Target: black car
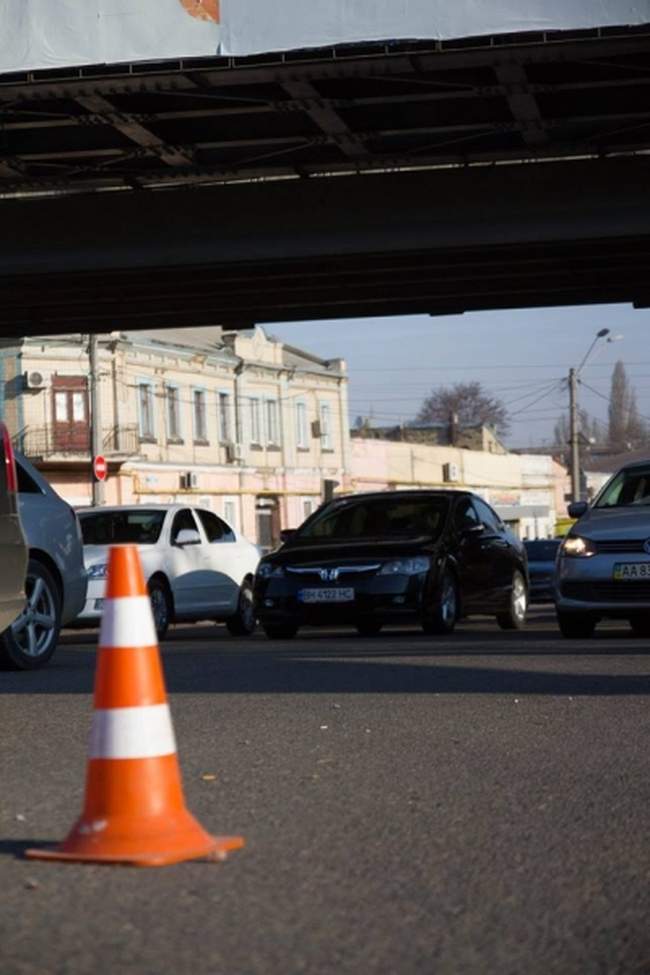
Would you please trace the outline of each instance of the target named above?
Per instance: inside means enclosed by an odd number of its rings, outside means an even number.
[[[291,638],[302,625],[354,624],[361,635],[376,635],[385,623],[418,620],[426,633],[451,633],[459,617],[474,613],[493,614],[503,629],[520,628],[525,621],[528,598],[528,576],[525,549],[483,500],[468,492],[410,490],[345,496],[323,505],[294,532],[283,531],[283,547],[260,560],[255,580],[255,611],[269,638]]]
[[[555,563],[561,539],[537,539],[525,541],[524,545],[527,553],[530,584],[530,602],[552,602],[554,598],[554,591]]]

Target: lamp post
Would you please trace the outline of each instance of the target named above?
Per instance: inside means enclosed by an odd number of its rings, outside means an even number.
[[[598,340],[610,336],[610,329],[602,328],[595,335],[582,361],[578,367],[569,369],[570,423],[570,460],[571,482],[571,498],[573,502],[580,501],[580,444],[578,398],[578,384],[579,376]],[[609,337],[607,341],[613,341]]]

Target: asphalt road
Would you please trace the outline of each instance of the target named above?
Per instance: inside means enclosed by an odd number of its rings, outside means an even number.
[[[223,864],[196,862],[155,870],[35,863],[22,858],[25,847],[64,838],[81,806],[94,665],[92,636],[68,635],[49,669],[35,674],[0,674],[0,971],[1,975],[180,973],[223,975],[512,973],[518,975],[650,973],[649,711],[650,659],[648,644],[611,624],[590,641],[562,641],[548,613],[537,611],[524,634],[502,633],[489,621],[465,624],[450,638],[429,638],[414,630],[390,631],[370,640],[339,632],[312,632],[285,643],[230,638],[221,627],[175,630],[162,648],[188,802],[202,823],[213,832],[245,834],[248,846]]]

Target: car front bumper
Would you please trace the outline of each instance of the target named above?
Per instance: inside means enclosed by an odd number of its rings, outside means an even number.
[[[607,554],[595,555],[585,559],[563,557],[559,559],[555,582],[555,600],[557,609],[562,612],[591,613],[620,618],[650,611],[650,557],[638,554]],[[648,564],[648,579],[630,580],[620,580],[614,578],[614,566],[620,563]]]

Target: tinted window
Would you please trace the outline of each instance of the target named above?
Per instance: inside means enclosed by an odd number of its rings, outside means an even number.
[[[444,526],[449,504],[446,498],[396,498],[369,499],[361,501],[349,500],[338,502],[318,513],[299,530],[293,539],[351,539],[409,537],[437,537]]]
[[[39,494],[43,494],[43,491],[27,471],[22,466],[19,461],[16,461],[17,478],[18,486],[18,492],[21,494],[30,493]]]
[[[90,514],[79,513],[83,541],[85,545],[106,545],[115,543],[154,544],[158,541],[165,516],[165,511],[145,509],[131,509],[124,511],[102,511]]]
[[[536,540],[524,542],[528,557],[532,561],[554,561],[560,544],[559,540]]]
[[[650,505],[650,466],[624,470],[618,473],[614,478],[604,489],[597,501],[595,507],[600,508],[604,507],[637,506]]]
[[[181,530],[190,530],[198,532],[198,526],[190,509],[183,509],[174,516],[171,532],[171,544],[175,544]]]
[[[196,512],[203,526],[207,539],[209,543],[226,542],[231,542],[235,541],[234,534],[228,525],[211,512],[200,509]]]
[[[454,523],[457,530],[462,531],[479,525],[479,518],[470,498],[467,497],[460,500],[457,505],[454,517]]]
[[[490,530],[496,532],[501,532],[503,527],[496,513],[485,502],[478,498],[474,498],[474,504],[477,510],[480,521]]]

